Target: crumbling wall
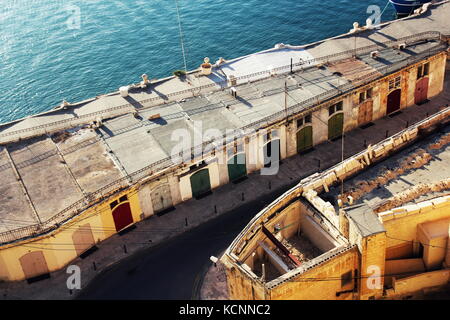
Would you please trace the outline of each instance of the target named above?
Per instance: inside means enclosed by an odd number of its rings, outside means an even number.
[[[418,274],[413,276],[400,279],[393,278],[392,282],[393,284],[393,289],[387,290],[387,297],[395,297],[397,296],[415,292],[427,288],[446,285],[448,283],[450,274],[450,269],[443,269],[445,270],[440,270]]]
[[[269,289],[269,299],[274,300],[336,300],[334,299],[346,300],[353,299],[353,288],[359,284],[355,279],[355,272],[358,268],[358,250],[354,247],[341,254],[325,260],[317,267],[311,268],[304,272],[287,280],[280,284]],[[351,272],[351,280],[343,284],[341,278],[344,274]],[[327,281],[317,281],[318,278]]]
[[[433,221],[450,217],[450,196],[445,196],[414,204],[392,209],[381,213],[379,213],[379,216],[382,221],[388,235],[393,235],[387,239],[387,248],[397,246],[409,241],[417,241],[417,225],[429,221]]]

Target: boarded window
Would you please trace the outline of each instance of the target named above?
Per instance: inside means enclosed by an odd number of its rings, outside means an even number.
[[[352,270],[341,275],[341,287],[345,287],[347,285],[352,283]]]

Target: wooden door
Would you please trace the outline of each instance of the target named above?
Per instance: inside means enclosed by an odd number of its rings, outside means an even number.
[[[129,202],[124,202],[119,205],[113,209],[112,213],[115,225],[116,231],[119,231],[123,229],[133,223],[133,219]]]
[[[35,251],[26,254],[22,256],[19,260],[21,264],[26,279],[37,277],[37,276],[49,273],[48,267],[43,253],[42,251]]]
[[[425,77],[418,80],[417,80],[416,84],[415,95],[415,104],[419,104],[427,100],[428,96],[428,87],[429,81],[428,77]]]
[[[387,111],[386,113],[387,115],[397,111],[400,109],[401,93],[401,89],[396,89],[389,94],[387,100]]]
[[[312,126],[306,126],[298,131],[297,134],[297,153],[300,153],[310,149],[313,147],[313,139]]]
[[[82,254],[96,244],[95,243],[90,224],[89,223],[79,227],[72,235],[72,240],[76,251],[78,256]]]
[[[337,113],[330,118],[328,122],[328,139],[331,140],[335,139],[341,136],[343,131],[343,113]]]
[[[360,104],[358,112],[358,125],[360,126],[372,121],[373,113],[373,101],[367,101]]]
[[[193,197],[197,198],[211,191],[211,187],[209,174],[209,170],[207,169],[203,169],[193,174],[190,178],[192,193]]]
[[[236,155],[228,161],[228,170],[229,180],[231,181],[235,181],[246,176],[247,174],[246,164],[245,153],[241,153]]]
[[[152,190],[151,194],[151,198],[153,207],[154,214],[162,211],[173,206],[173,202],[171,196],[170,186],[168,184],[164,184],[159,186]]]

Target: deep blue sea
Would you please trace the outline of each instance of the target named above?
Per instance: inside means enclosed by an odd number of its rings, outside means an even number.
[[[118,89],[122,85],[139,82],[141,74],[147,73],[151,79],[169,76],[175,70],[184,68],[175,0],[0,0],[0,123],[50,109],[65,99],[70,102],[75,102]],[[206,55],[214,62],[220,57],[229,59],[273,47],[277,43],[301,45],[346,32],[351,28],[354,21],[364,22],[373,12],[367,12],[369,5],[378,5],[383,11],[388,0],[335,0],[331,1],[293,0],[178,0],[188,69],[196,68]],[[394,19],[394,11],[390,3],[382,15],[382,21]]]

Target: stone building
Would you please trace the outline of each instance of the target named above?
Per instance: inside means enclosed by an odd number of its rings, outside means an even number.
[[[450,133],[448,127],[450,108],[448,107],[439,113],[381,142],[321,173],[306,178],[271,204],[254,218],[231,244],[221,259],[226,271],[230,299],[313,299],[341,300],[358,299],[406,298],[432,290],[448,287],[450,271],[448,260],[450,256],[449,237],[450,207],[450,174],[448,165]],[[436,133],[428,137],[433,128],[442,128]]]
[[[435,97],[443,90],[450,30],[446,20],[449,14],[450,4],[446,2],[431,7],[427,12],[373,28],[369,26],[353,29],[350,33],[301,47],[279,44],[275,48],[229,61],[219,61],[213,65],[211,74],[203,75],[198,69],[185,76],[149,81],[145,76],[143,82],[127,86],[116,92],[73,104],[67,102],[47,112],[0,125],[0,195],[3,205],[0,210],[0,280],[32,279],[61,268],[103,240],[117,233],[125,232],[134,224],[151,216],[164,214],[183,201],[206,196],[215,188],[259,170],[274,168],[279,160],[308,150],[317,144],[339,138],[343,132],[367,125],[372,121]],[[58,242],[74,244],[71,250],[56,250]],[[339,249],[343,240],[339,238],[329,242]]]

